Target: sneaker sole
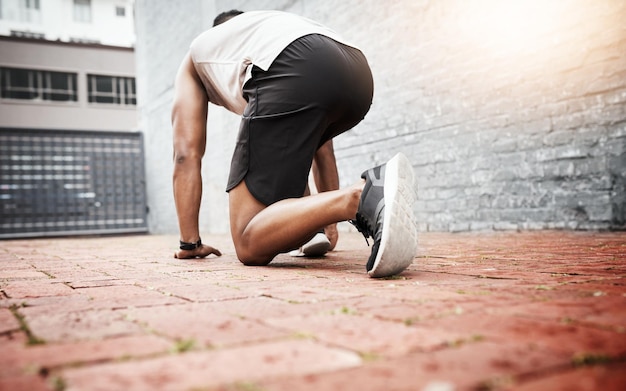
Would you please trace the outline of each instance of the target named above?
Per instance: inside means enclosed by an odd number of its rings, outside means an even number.
[[[331,243],[325,235],[321,233],[317,233],[310,241],[303,245],[301,249],[292,251],[288,254],[294,257],[320,257],[325,255],[329,251]]]
[[[413,261],[417,252],[417,229],[413,211],[413,205],[415,201],[415,184],[413,170],[410,162],[405,155],[399,153],[386,163],[384,187],[384,194],[385,206],[382,235],[379,249],[372,269],[368,271],[369,276],[376,278],[392,276],[405,270]]]

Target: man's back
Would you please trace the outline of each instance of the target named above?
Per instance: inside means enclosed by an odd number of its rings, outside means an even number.
[[[312,20],[293,14],[277,11],[250,11],[236,16],[223,23],[204,32],[193,41],[190,48],[191,59],[212,103],[223,106],[233,112],[241,114],[246,103],[242,95],[243,84],[251,78],[252,64],[266,71],[285,47],[298,38],[311,34],[321,34],[340,42],[353,47],[334,31]]]

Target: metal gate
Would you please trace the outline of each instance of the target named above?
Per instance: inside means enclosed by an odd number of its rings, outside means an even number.
[[[0,238],[9,238],[87,234],[147,232],[143,142],[142,133],[12,129],[0,128]]]

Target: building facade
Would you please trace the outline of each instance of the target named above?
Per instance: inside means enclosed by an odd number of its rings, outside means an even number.
[[[42,39],[53,41],[87,43],[93,43],[111,46],[128,47],[133,47],[135,39],[134,26],[134,0],[1,0],[0,5],[0,35]]]
[[[46,236],[82,233],[143,232],[146,228],[146,214],[142,134],[138,131],[132,6],[131,2],[44,0],[1,0],[0,6],[0,99],[0,237]],[[125,39],[108,37],[102,26],[98,27],[99,13],[107,11],[114,21],[116,17],[116,7],[124,9],[130,30],[126,29]],[[123,46],[111,46],[112,42]]]
[[[99,45],[70,43],[28,38],[0,37],[0,82],[2,86],[0,106],[0,125],[4,127],[14,127],[89,130],[114,130],[137,131],[136,91],[134,50],[130,48]]]

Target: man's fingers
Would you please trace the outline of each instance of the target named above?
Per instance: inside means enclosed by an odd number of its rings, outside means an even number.
[[[204,244],[198,249],[198,255],[196,256],[204,257],[209,256],[207,255],[213,254],[217,256],[222,256],[221,252],[217,249],[211,246],[205,245]]]
[[[180,250],[175,252],[174,257],[178,259],[204,258],[212,254],[217,256],[221,256],[223,254],[219,250],[211,246],[205,245],[203,244],[202,246],[193,250]]]

